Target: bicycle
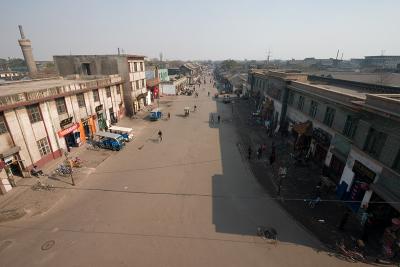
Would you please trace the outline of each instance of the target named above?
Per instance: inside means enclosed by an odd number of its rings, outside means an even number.
[[[55,168],[54,173],[55,175],[64,176],[72,174],[73,170],[70,168],[66,166],[62,165],[60,165],[56,170]]]
[[[88,150],[92,150],[96,151],[100,150],[100,148],[96,142],[88,141],[87,144],[87,148]]]
[[[275,229],[273,228],[260,226],[258,227],[257,228],[257,236],[260,236],[262,239],[270,241],[272,243],[276,243],[277,241],[277,233]]]
[[[52,185],[42,183],[39,179],[35,184],[31,186],[31,189],[35,191],[39,191],[44,190],[51,191],[55,189]]]
[[[343,256],[348,260],[354,263],[357,262],[363,262],[366,260],[364,255],[361,252],[353,250],[347,249],[344,243],[344,242],[343,238],[340,243],[336,242],[336,246],[342,256]]]

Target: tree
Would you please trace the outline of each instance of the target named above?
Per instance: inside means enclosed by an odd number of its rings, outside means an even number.
[[[236,61],[229,59],[227,60],[225,60],[221,62],[221,68],[227,71],[231,70],[239,65]]]

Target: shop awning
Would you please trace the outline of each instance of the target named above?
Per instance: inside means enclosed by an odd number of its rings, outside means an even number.
[[[312,122],[308,121],[307,122],[296,124],[293,126],[293,130],[299,134],[310,136],[312,135]]]
[[[76,123],[71,126],[65,129],[59,131],[58,134],[59,137],[63,137],[68,134],[72,132],[77,129],[78,129],[79,125],[79,123]]]
[[[6,151],[2,153],[0,153],[0,158],[2,158],[0,159],[5,158],[14,154],[20,151],[22,149],[18,146],[15,146]]]
[[[370,184],[370,188],[390,205],[398,211],[400,212],[400,198],[394,194],[384,186],[376,183],[372,183],[374,184]]]

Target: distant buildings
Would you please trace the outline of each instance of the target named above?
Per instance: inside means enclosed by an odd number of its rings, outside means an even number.
[[[180,71],[180,74],[184,75],[188,78],[189,82],[189,84],[194,84],[198,81],[199,77],[200,74],[202,70],[200,65],[196,63],[186,63],[179,67]]]
[[[383,55],[379,56],[366,56],[364,60],[362,61],[361,65],[363,68],[372,69],[376,69],[399,70],[400,72],[400,56],[386,56]]]

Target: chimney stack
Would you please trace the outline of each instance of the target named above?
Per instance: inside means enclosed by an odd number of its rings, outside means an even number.
[[[18,25],[21,37],[18,41],[22,51],[26,64],[28,68],[29,74],[32,77],[36,75],[37,74],[37,70],[36,63],[35,63],[32,51],[31,42],[29,39],[26,39],[23,30],[22,25]]]

